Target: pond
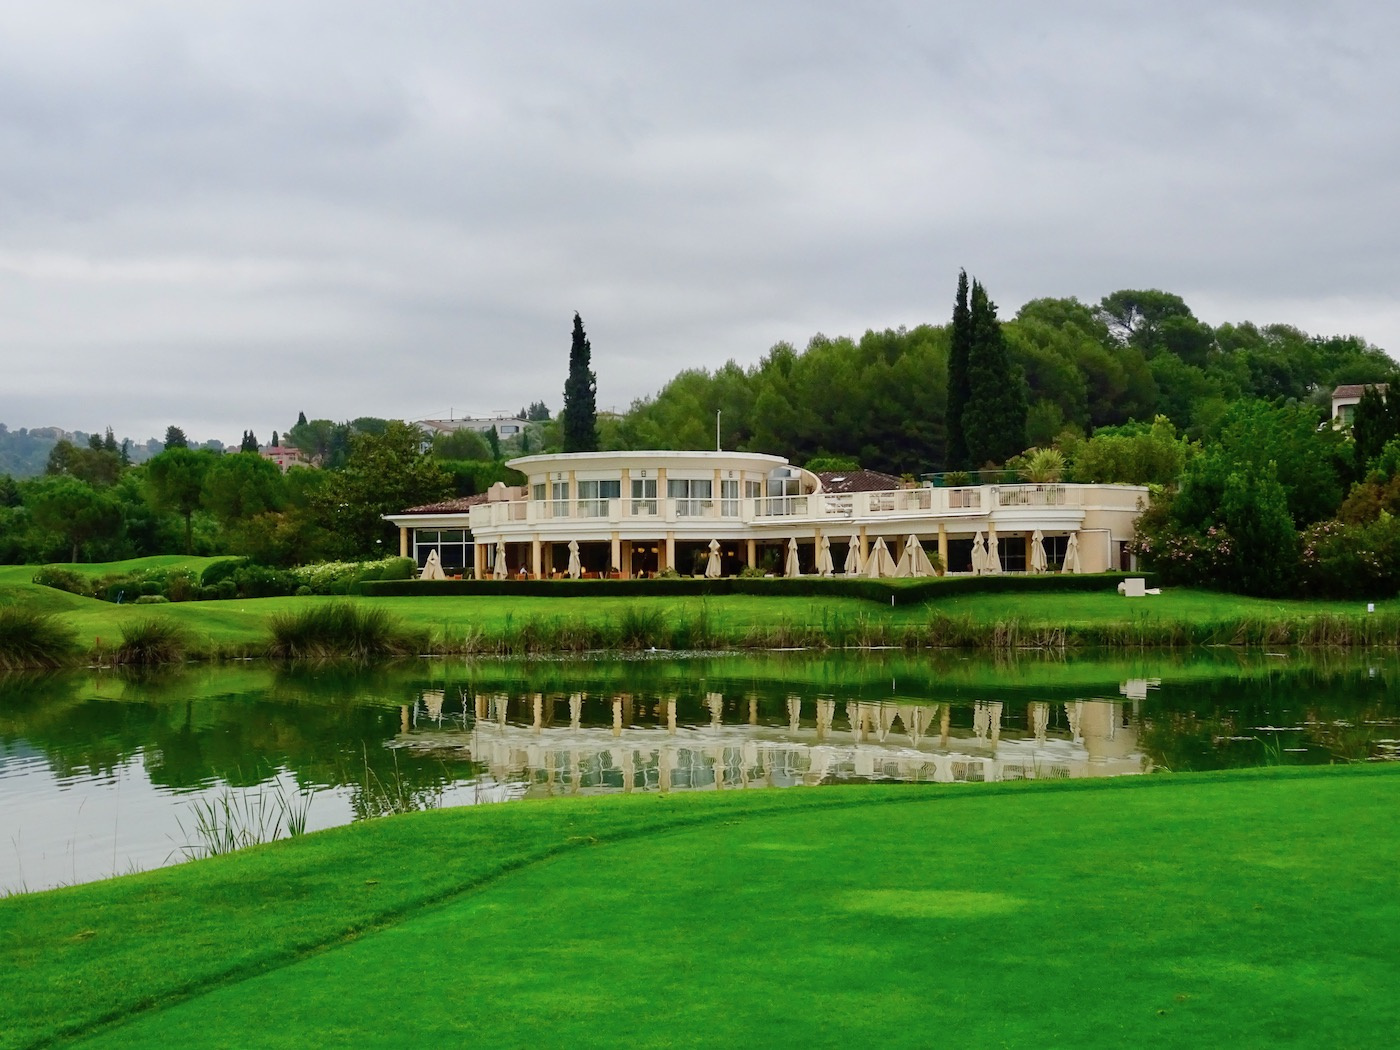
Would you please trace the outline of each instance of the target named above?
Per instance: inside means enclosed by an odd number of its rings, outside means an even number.
[[[362,669],[235,663],[137,677],[101,671],[0,680],[0,893],[30,891],[142,870],[219,850],[239,833],[256,840],[416,809],[604,792],[741,789],[883,780],[954,782],[1150,774],[1251,765],[1393,760],[1400,754],[1400,709],[1387,685],[1400,667],[1394,659],[1290,654],[1151,656],[1137,660],[868,653],[851,654],[690,655],[628,660],[417,662]]]

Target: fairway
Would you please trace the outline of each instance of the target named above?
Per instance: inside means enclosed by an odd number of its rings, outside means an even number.
[[[845,792],[844,804],[747,813],[721,807],[700,827],[660,829],[611,842],[580,836],[563,852],[500,874],[476,890],[409,913],[390,927],[261,975],[218,983],[204,994],[134,1017],[81,1044],[87,1046],[778,1046],[1052,1046],[1393,1045],[1387,1004],[1400,979],[1400,908],[1394,890],[1400,777],[1321,771],[1306,774],[1169,778],[1068,790]],[[433,848],[432,818],[417,822],[417,844],[397,855],[402,864],[453,868],[460,858]],[[528,835],[531,807],[520,806],[521,832]]]

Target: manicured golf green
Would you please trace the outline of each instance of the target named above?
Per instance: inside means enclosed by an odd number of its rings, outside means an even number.
[[[941,788],[862,788],[618,798],[459,810],[391,819],[103,884],[0,901],[0,961],[7,975],[0,1046],[30,1046],[65,1029],[93,1046],[871,1046],[1392,1045],[1391,998],[1400,981],[1400,898],[1395,894],[1400,770],[1383,767]]]

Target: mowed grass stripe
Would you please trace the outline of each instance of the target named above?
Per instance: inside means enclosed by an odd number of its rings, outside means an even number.
[[[726,814],[719,821],[558,852],[375,934],[111,1028],[91,1045],[273,1046],[530,1045],[927,1045],[952,1038],[967,1045],[1326,1045],[1390,1045],[1383,1004],[1400,975],[1400,909],[1395,890],[1397,776],[1321,774],[1154,778],[1145,790],[1035,789],[903,794],[912,805],[813,807]]]

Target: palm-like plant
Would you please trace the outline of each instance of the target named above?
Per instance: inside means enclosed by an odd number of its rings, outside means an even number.
[[[1025,464],[1022,469],[1022,474],[1027,481],[1035,483],[1056,483],[1061,481],[1065,471],[1066,463],[1064,455],[1056,448],[1030,449],[1025,457]]]

